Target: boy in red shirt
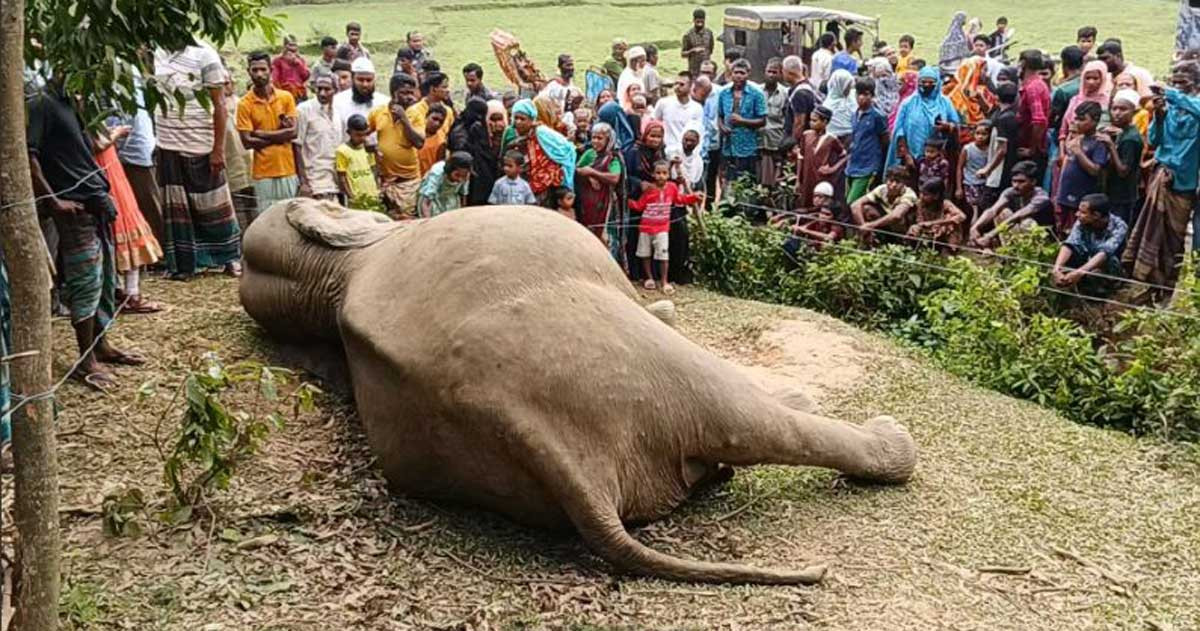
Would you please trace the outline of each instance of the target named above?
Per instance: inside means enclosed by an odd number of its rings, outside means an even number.
[[[670,164],[665,161],[658,161],[654,167],[654,183],[652,187],[644,189],[640,199],[630,201],[628,205],[631,209],[642,213],[639,225],[639,235],[636,254],[642,261],[645,280],[644,287],[648,290],[656,289],[650,258],[653,250],[653,259],[659,263],[662,277],[662,287],[665,294],[673,294],[674,290],[668,279],[669,257],[669,236],[672,207],[676,205],[688,205],[702,203],[705,198],[704,194],[681,194],[674,182],[669,182]]]

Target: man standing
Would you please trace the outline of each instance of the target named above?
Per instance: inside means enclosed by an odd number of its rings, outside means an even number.
[[[259,213],[264,212],[277,202],[295,197],[298,189],[298,181],[294,151],[299,152],[293,141],[296,137],[296,105],[291,93],[272,87],[270,57],[266,52],[254,52],[248,56],[248,69],[253,89],[241,98],[237,111],[236,124],[243,146],[254,151],[252,172]]]
[[[1077,29],[1077,42],[1076,46],[1081,50],[1085,59],[1090,55],[1095,45],[1098,34],[1097,28],[1093,26],[1085,26]]]
[[[327,74],[333,74],[334,70],[333,66],[337,58],[338,43],[336,39],[330,36],[324,36],[321,41],[321,57],[314,61],[311,68],[312,74],[314,78],[323,71]]]
[[[494,100],[500,97],[486,87],[483,81],[483,68],[477,63],[472,62],[467,64],[463,67],[462,72],[466,89],[466,100],[473,98],[480,98],[486,101]]]
[[[652,44],[648,44],[645,48],[646,56],[646,62],[643,68],[642,79],[644,89],[649,105],[653,106],[661,96],[660,93],[662,82],[657,70],[658,58],[658,48]]]
[[[233,203],[225,177],[225,140],[228,115],[224,92],[227,73],[217,52],[207,45],[199,44],[175,52],[157,51],[155,57],[155,75],[161,90],[184,97],[182,105],[173,98],[165,99],[166,110],[155,109],[155,121],[158,134],[157,178],[162,202],[166,240],[162,242],[167,266],[173,280],[186,280],[204,268],[224,266],[229,275],[240,275],[240,232],[235,216]],[[207,106],[201,105],[194,95],[201,90],[207,91],[211,103]]]
[[[1008,28],[1008,18],[1001,16],[996,20],[996,30],[989,37],[989,41],[992,51],[989,55],[1003,60],[1007,58],[1007,44],[1011,40],[1012,35]]]
[[[1172,75],[1173,89],[1154,91],[1153,114],[1148,140],[1150,145],[1156,147],[1154,156],[1157,165],[1146,191],[1146,204],[1137,219],[1122,260],[1131,277],[1142,282],[1171,286],[1176,282],[1185,248],[1185,240],[1189,218],[1193,213],[1200,169],[1200,98],[1196,94],[1200,81],[1200,63],[1185,60],[1174,67]]]
[[[560,54],[557,59],[558,75],[550,80],[539,94],[549,98],[557,103],[560,113],[566,113],[568,96],[571,90],[575,67],[572,56],[568,54]]]
[[[130,127],[130,133],[118,142],[118,155],[135,196],[139,208],[150,227],[157,241],[161,244],[165,244],[166,238],[158,186],[155,176],[154,152],[156,147],[156,141],[153,122],[149,112],[144,108],[143,80],[138,70],[134,68],[135,97],[138,107],[134,114],[120,116],[116,123]]]
[[[414,63],[419,69],[426,61],[434,59],[433,50],[425,46],[425,40],[423,34],[418,31],[412,31],[407,33],[406,38],[407,47],[414,53]]]
[[[116,217],[116,210],[109,195],[109,182],[93,157],[93,147],[74,108],[71,96],[65,93],[60,83],[61,74],[57,73],[28,103],[27,145],[34,192],[51,214],[58,234],[62,266],[59,272],[63,288],[63,299],[69,309],[79,349],[84,356],[74,376],[93,388],[104,390],[115,385],[114,377],[100,366],[100,362],[129,365],[141,365],[145,360],[137,355],[119,352],[100,334],[115,314],[116,276],[112,224]]]
[[[629,94],[629,88],[636,83],[640,87],[644,88],[644,69],[646,61],[645,49],[640,46],[634,46],[625,52],[627,65],[621,73],[617,83],[617,99],[619,104],[628,111],[631,107],[631,98]]]
[[[700,64],[704,61],[710,59],[715,47],[715,38],[713,32],[706,27],[706,13],[704,9],[698,8],[693,11],[693,28],[684,33],[681,46],[683,58],[687,59],[689,75],[694,78],[700,75]]]
[[[344,143],[349,137],[346,132],[346,123],[352,115],[357,114],[369,119],[369,114],[375,109],[388,103],[388,98],[376,92],[376,78],[374,65],[367,57],[361,57],[353,62],[351,68],[352,85],[350,89],[336,93],[333,99],[333,112]],[[375,149],[377,137],[373,133],[367,140],[368,154]]]
[[[818,98],[814,87],[805,75],[805,67],[801,57],[792,55],[783,59],[782,66],[784,82],[791,86],[789,91],[785,127],[799,143],[802,138],[803,132],[808,129],[808,122],[809,116],[817,104]]]
[[[994,57],[989,56],[990,41],[987,36],[981,34],[975,36],[972,41],[972,56],[968,58],[967,62],[975,62],[981,59],[985,64],[986,72],[988,79],[993,85],[997,82],[1000,71],[1004,69],[1004,64]]]
[[[420,184],[419,159],[418,152],[424,145],[424,120],[417,126],[407,112],[417,101],[417,81],[405,73],[396,73],[391,79],[389,87],[392,97],[389,103],[382,104],[371,111],[367,120],[371,131],[378,134],[379,141],[378,152],[382,196],[389,215],[394,219],[407,219],[416,217],[416,199]]]
[[[837,42],[836,35],[826,32],[819,37],[817,50],[813,52],[811,59],[810,83],[816,90],[820,91],[832,72],[832,62]]]
[[[1080,46],[1067,46],[1060,52],[1060,62],[1062,74],[1062,79],[1052,92],[1050,112],[1050,129],[1055,131],[1060,129],[1062,121],[1071,100],[1079,93],[1081,86],[1081,72],[1084,62],[1085,54]]]
[[[744,59],[739,59],[731,66],[731,86],[720,93],[718,104],[719,127],[722,135],[722,160],[725,164],[725,177],[730,182],[736,181],[744,175],[756,176],[759,155],[758,148],[758,130],[765,125],[767,112],[765,94],[747,82],[751,70],[750,63]]]
[[[287,92],[291,94],[296,102],[301,102],[307,98],[307,89],[306,84],[310,77],[310,72],[304,59],[299,55],[297,42],[294,36],[288,35],[284,37],[282,53],[274,59],[270,66],[270,73],[274,87]]]
[[[337,127],[333,114],[334,78],[328,74],[320,74],[314,81],[315,100],[310,99],[297,108],[296,138],[294,142],[300,150],[296,152],[296,170],[300,181],[298,195],[320,199],[337,199],[339,189],[335,169],[335,153],[341,141],[343,131]]]
[[[1031,160],[1037,163],[1040,170],[1046,168],[1046,131],[1049,123],[1050,103],[1050,89],[1040,75],[1044,67],[1044,58],[1039,50],[1026,50],[1020,54],[1020,64],[1022,75],[1018,115],[1020,134],[1018,145],[1018,156],[1023,160]]]
[[[784,161],[779,152],[783,142],[790,132],[785,126],[787,118],[788,100],[788,91],[779,83],[782,76],[782,60],[776,57],[768,60],[765,70],[764,92],[766,103],[766,119],[759,138],[761,157],[759,173],[759,182],[767,187],[775,184]]]
[[[1121,42],[1111,39],[1104,42],[1099,48],[1097,54],[1099,60],[1105,62],[1114,80],[1121,74],[1129,74],[1134,78],[1137,90],[1141,96],[1145,97],[1151,94],[1150,87],[1154,81],[1153,77],[1149,71],[1126,61],[1124,57]]]
[[[688,72],[682,71],[678,74],[674,87],[674,95],[659,100],[654,110],[654,117],[664,124],[664,146],[666,151],[681,150],[682,138],[685,130],[693,123],[703,127],[704,112],[701,104],[691,99],[692,81]],[[702,135],[701,140],[702,145],[704,140]],[[706,79],[705,86],[709,85]]]
[[[612,43],[610,58],[604,62],[602,67],[605,72],[612,80],[614,86],[618,84],[622,73],[625,67],[625,54],[629,47],[627,42],[622,38],[615,38]]]
[[[356,22],[349,22],[346,26],[346,35],[347,39],[346,43],[340,46],[337,51],[336,57],[352,62],[352,63],[360,58],[370,58],[369,51],[361,43],[362,28],[360,24]]]

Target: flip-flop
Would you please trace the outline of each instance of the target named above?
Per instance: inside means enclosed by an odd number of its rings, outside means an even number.
[[[675,295],[675,290],[674,286],[668,283],[669,284],[664,284],[662,289],[665,295]]]
[[[97,371],[85,374],[79,373],[78,370],[72,378],[98,392],[107,392],[108,390],[117,386],[116,382],[110,374],[102,371]]]
[[[647,290],[653,290],[657,289],[657,284],[652,280],[647,280],[643,282],[643,288]]]
[[[124,308],[122,312],[133,314],[150,314],[159,312],[163,310],[163,305],[140,297],[130,299]]]

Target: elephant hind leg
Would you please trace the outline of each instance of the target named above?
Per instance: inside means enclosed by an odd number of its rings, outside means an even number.
[[[780,464],[830,468],[863,480],[887,484],[904,483],[910,479],[915,469],[918,457],[917,447],[908,431],[891,416],[879,416],[859,425],[795,410],[775,399],[761,405],[733,408],[724,419],[722,433],[713,449],[707,455],[708,459],[733,465]]]

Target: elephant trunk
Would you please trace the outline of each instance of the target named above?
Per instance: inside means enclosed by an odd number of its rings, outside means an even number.
[[[306,209],[317,203],[310,200],[293,200],[277,204],[259,216],[244,234],[244,267],[239,289],[240,299],[247,313],[274,336],[284,341],[307,342],[322,340],[336,342],[338,333],[337,316],[350,270],[353,266],[357,250],[332,248],[301,232],[294,222],[293,206]]]

